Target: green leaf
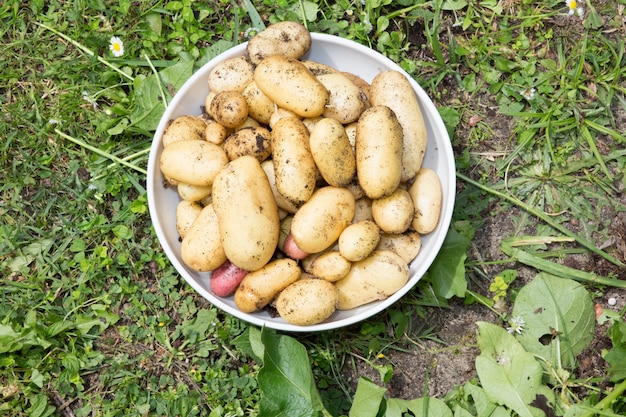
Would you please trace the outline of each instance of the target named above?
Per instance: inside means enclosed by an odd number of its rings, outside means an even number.
[[[375,384],[368,379],[361,377],[358,382],[356,392],[349,413],[349,417],[375,417],[378,415],[382,402],[383,402],[386,389]]]
[[[7,325],[0,325],[0,353],[10,352],[21,348],[21,344],[18,343],[19,335],[11,326]]]
[[[140,129],[151,131],[155,130],[165,109],[165,104],[161,95],[160,83],[165,87],[170,87],[175,90],[179,89],[192,74],[193,70],[193,61],[181,61],[174,65],[166,68],[157,74],[153,74],[147,77],[139,75],[135,79],[133,83],[135,94],[135,106],[131,114],[131,126]],[[163,88],[163,91],[168,91],[170,88]],[[164,99],[170,100],[169,96]]]
[[[265,347],[263,365],[258,375],[258,382],[262,395],[258,417],[300,417],[317,416],[321,413],[329,414],[324,407],[313,377],[306,348],[293,338],[279,334],[263,328],[261,338]]]
[[[517,295],[512,315],[522,317],[525,322],[525,330],[517,337],[520,343],[530,352],[545,358],[552,363],[561,367],[570,367],[575,365],[575,356],[581,352],[592,340],[595,326],[595,313],[593,303],[588,293],[580,283],[546,273],[540,273],[529,283],[522,288]]]
[[[469,382],[464,385],[464,389],[473,399],[476,410],[476,415],[481,416],[501,417],[510,416],[509,412],[501,406],[490,400],[483,388],[482,388]]]
[[[612,349],[604,356],[604,358],[610,366],[608,372],[613,382],[618,382],[626,379],[626,322],[622,321],[615,321],[609,331],[609,332],[613,345]]]
[[[255,327],[247,327],[244,332],[235,338],[232,343],[238,348],[251,357],[257,362],[262,363],[264,355],[264,346],[261,339],[261,331]]]
[[[449,229],[441,249],[430,269],[428,275],[429,279],[432,284],[435,291],[438,296],[448,299],[454,296],[460,297],[464,297],[467,289],[467,281],[465,275],[465,262],[467,255],[467,251],[470,244],[470,240],[460,234],[453,229]]]
[[[519,342],[502,327],[487,322],[478,322],[479,331],[478,342],[481,353],[476,359],[476,370],[482,386],[490,400],[510,408],[516,412],[522,417],[535,417],[545,415],[542,411],[529,405],[541,390],[542,367],[532,354],[526,351]]]
[[[387,399],[385,417],[403,417],[407,412],[416,417],[453,417],[453,414],[449,407],[443,401],[433,397],[427,397],[410,400],[404,400],[395,398]]]

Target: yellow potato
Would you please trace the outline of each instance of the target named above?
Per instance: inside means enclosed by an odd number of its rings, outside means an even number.
[[[234,128],[242,124],[248,118],[248,107],[247,102],[243,95],[239,92],[233,91],[223,91],[221,92],[217,92],[207,108],[209,115],[219,123],[228,128]]]
[[[247,274],[241,282],[234,295],[234,301],[237,307],[244,313],[250,313],[262,309],[272,301],[280,292],[300,278],[301,271],[296,261],[289,258],[282,258],[270,262],[263,267]]]
[[[349,273],[344,278],[334,283],[339,293],[338,310],[348,310],[378,300],[383,300],[392,295],[405,285],[409,277],[409,267],[400,256],[390,251],[374,251],[370,256],[361,261],[354,263]]]
[[[261,91],[280,107],[287,109],[302,117],[315,117],[323,114],[329,97],[329,92],[324,86],[300,61],[281,55],[272,55],[261,61],[255,69],[254,80]]]
[[[338,240],[338,245],[339,253],[347,260],[353,262],[361,261],[370,255],[376,248],[379,243],[381,230],[375,222],[368,220],[353,223],[344,229]]]
[[[246,50],[247,54],[252,62],[257,65],[270,55],[283,55],[292,58],[297,59],[301,57],[310,49],[311,43],[311,38],[310,33],[307,28],[298,22],[290,21],[284,21],[270,25],[250,39],[247,45]]]
[[[318,75],[317,78],[329,92],[328,104],[323,114],[324,117],[332,118],[337,120],[343,124],[347,124],[356,121],[364,110],[369,106],[361,90],[347,77],[343,73],[335,72],[336,73]]]
[[[312,254],[303,259],[301,263],[303,270],[313,276],[330,282],[334,282],[346,276],[351,267],[351,263],[337,251],[329,250],[329,251]]]
[[[392,109],[396,116],[403,130],[402,182],[410,181],[417,173],[421,167],[427,146],[427,134],[421,110],[415,92],[406,76],[397,71],[385,71],[380,73],[371,81],[370,98],[372,106],[384,105]]]
[[[278,210],[268,179],[258,160],[252,156],[246,155],[231,161],[217,176],[214,181],[212,194],[214,207],[218,217],[221,241],[228,259],[239,268],[249,271],[253,271],[262,267],[272,258],[278,242],[280,225]]]
[[[270,117],[269,125],[272,130],[278,122],[280,120],[284,118],[292,118],[303,119],[291,111],[274,105],[274,110]]]
[[[228,135],[228,129],[219,123],[213,120],[207,121],[206,127],[204,133],[204,139],[209,142],[217,145],[221,145],[224,141]]]
[[[404,233],[411,225],[414,214],[414,206],[409,192],[398,187],[391,195],[377,199],[372,201],[372,215],[374,220],[383,232],[390,233]]]
[[[185,264],[198,271],[206,272],[216,269],[225,262],[227,258],[220,240],[220,234],[217,215],[212,205],[206,205],[202,210],[189,229],[181,242],[181,257]]]
[[[280,316],[288,323],[301,326],[305,326],[320,323],[328,318],[335,312],[338,299],[338,294],[337,290],[333,284],[327,281],[319,279],[300,279],[287,287],[279,294],[276,300],[276,308]]]
[[[247,127],[238,130],[229,136],[228,136],[223,145],[224,150],[231,161],[239,157],[246,155],[252,155],[261,162],[268,158],[271,154],[271,133],[266,127]]]
[[[261,123],[268,125],[270,121],[270,118],[275,109],[275,103],[260,90],[256,82],[252,81],[246,87],[242,93],[248,104],[248,115]]]
[[[261,125],[258,121],[253,118],[249,116],[242,122],[242,123],[234,127],[233,129],[235,132],[239,130],[251,127],[261,127]]]
[[[400,183],[402,171],[402,128],[392,110],[386,106],[372,106],[364,111],[358,121],[356,132],[356,151],[357,173],[359,183],[368,197],[374,199],[380,198],[389,195],[395,191]]]
[[[177,184],[177,190],[179,195],[182,199],[194,202],[198,202],[202,200],[211,194],[212,186],[203,186],[193,185],[182,183]]]
[[[316,77],[324,74],[328,74],[337,73],[338,71],[334,68],[328,65],[315,61],[305,59],[301,61],[309,71],[311,71]]]
[[[176,211],[176,227],[179,234],[181,238],[184,238],[193,223],[201,212],[203,207],[195,201],[181,200],[177,206]]]
[[[289,213],[295,213],[298,209],[298,207],[287,199],[280,193],[276,187],[276,180],[274,168],[274,164],[272,160],[264,160],[261,165],[266,174],[269,182],[276,202],[279,209],[283,210]]]
[[[440,180],[436,172],[429,168],[421,168],[418,172],[413,183],[410,187],[408,191],[413,201],[415,208],[415,213],[411,225],[414,230],[421,234],[427,234],[433,231],[436,227],[439,221],[443,194]]]
[[[377,250],[389,250],[397,254],[408,264],[418,255],[421,249],[421,238],[418,232],[414,231],[408,231],[401,234],[392,234],[382,233]]]
[[[317,190],[306,203],[305,202],[294,215],[291,225],[291,232],[297,246],[306,252],[312,253],[320,252],[328,248],[337,240],[341,233],[351,222],[354,216],[355,202],[353,195],[345,188],[327,186]]]
[[[206,126],[206,122],[199,116],[187,115],[183,116],[180,116],[173,120],[167,127],[162,137],[162,143],[164,147],[166,147],[173,142],[181,140],[204,140],[204,130]]]
[[[272,157],[276,180],[276,187],[279,193],[296,206],[300,206],[309,199],[315,190],[317,169],[309,145],[309,136],[308,131],[300,119],[287,117],[279,120],[274,126],[271,132]]]
[[[360,90],[361,94],[361,98],[366,104],[366,108],[371,106],[370,98],[370,91],[371,85],[366,81],[360,77],[355,74],[348,72],[342,72],[342,74],[352,81]]]
[[[353,149],[350,144],[349,140],[341,123],[335,119],[331,118],[325,118],[318,121],[313,128],[310,135],[309,142],[311,153],[316,165],[325,181],[330,185],[338,187],[342,187],[347,185],[354,180],[356,173],[356,161]]]
[[[160,167],[164,176],[175,181],[192,185],[205,186],[210,186],[213,182],[216,176],[228,162],[228,157],[222,148],[214,144],[201,140],[180,140],[172,143],[163,149],[160,159]]]
[[[208,76],[208,81],[209,89],[216,92],[225,91],[235,91],[242,92],[253,79],[254,72],[252,63],[242,56],[227,59],[217,64],[211,71]]]

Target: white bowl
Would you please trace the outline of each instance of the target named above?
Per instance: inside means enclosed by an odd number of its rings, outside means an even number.
[[[199,114],[209,91],[207,81],[209,73],[220,61],[245,54],[246,43],[240,44],[214,58],[195,73],[175,95],[162,117],[153,139],[148,163],[147,188],[150,214],[158,238],[167,256],[176,269],[195,290],[215,306],[232,315],[253,324],[284,331],[302,332],[329,330],[354,324],[386,309],[411,290],[427,271],[440,249],[449,227],[453,209],[456,184],[454,157],[449,137],[444,124],[436,108],[423,89],[395,63],[372,49],[343,38],[324,34],[312,33],[312,47],[304,58],[327,64],[337,69],[354,73],[369,82],[380,72],[386,70],[402,71],[410,80],[420,103],[428,134],[428,145],[423,165],[436,171],[441,181],[443,189],[443,199],[441,216],[437,228],[429,234],[422,237],[422,249],[410,265],[410,278],[405,286],[389,298],[346,311],[337,311],[325,322],[310,326],[298,326],[287,323],[279,317],[272,317],[266,311],[249,314],[241,312],[236,306],[232,297],[222,298],[216,296],[209,290],[210,273],[200,273],[186,266],[180,256],[180,244],[176,226],[175,213],[179,198],[175,187],[164,188],[164,179],[159,167],[159,159],[162,151],[161,138],[169,121],[181,115]]]

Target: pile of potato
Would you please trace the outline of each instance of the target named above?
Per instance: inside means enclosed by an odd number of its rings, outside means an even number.
[[[438,223],[442,199],[441,181],[433,170],[421,166],[427,143],[425,126],[415,93],[407,78],[398,71],[382,71],[369,83],[353,74],[340,71],[320,63],[302,59],[311,46],[311,35],[304,26],[294,22],[283,22],[268,27],[249,41],[245,56],[228,59],[218,64],[208,76],[209,91],[202,116],[186,115],[171,121],[163,136],[160,168],[168,184],[176,186],[181,199],[176,211],[177,228],[182,240],[181,259],[196,271],[212,271],[211,290],[220,297],[233,295],[237,307],[247,314],[272,305],[287,323],[309,325],[325,321],[336,309],[345,310],[388,297],[405,285],[409,278],[409,264],[421,250],[421,235],[432,232]]]

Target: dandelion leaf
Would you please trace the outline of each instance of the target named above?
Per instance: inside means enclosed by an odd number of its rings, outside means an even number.
[[[546,273],[540,273],[529,283],[520,290],[516,298],[512,314],[523,318],[526,324],[525,329],[517,338],[526,350],[542,357],[554,364],[563,367],[571,367],[575,365],[575,357],[592,341],[595,327],[595,315],[593,303],[589,294],[581,284],[575,281],[559,277]]]
[[[502,327],[487,322],[478,322],[479,329],[478,342],[481,353],[476,359],[476,370],[482,386],[490,400],[513,410],[522,417],[541,417],[546,416],[542,411],[529,405],[542,390],[542,368],[532,354],[526,351],[520,343]]]

